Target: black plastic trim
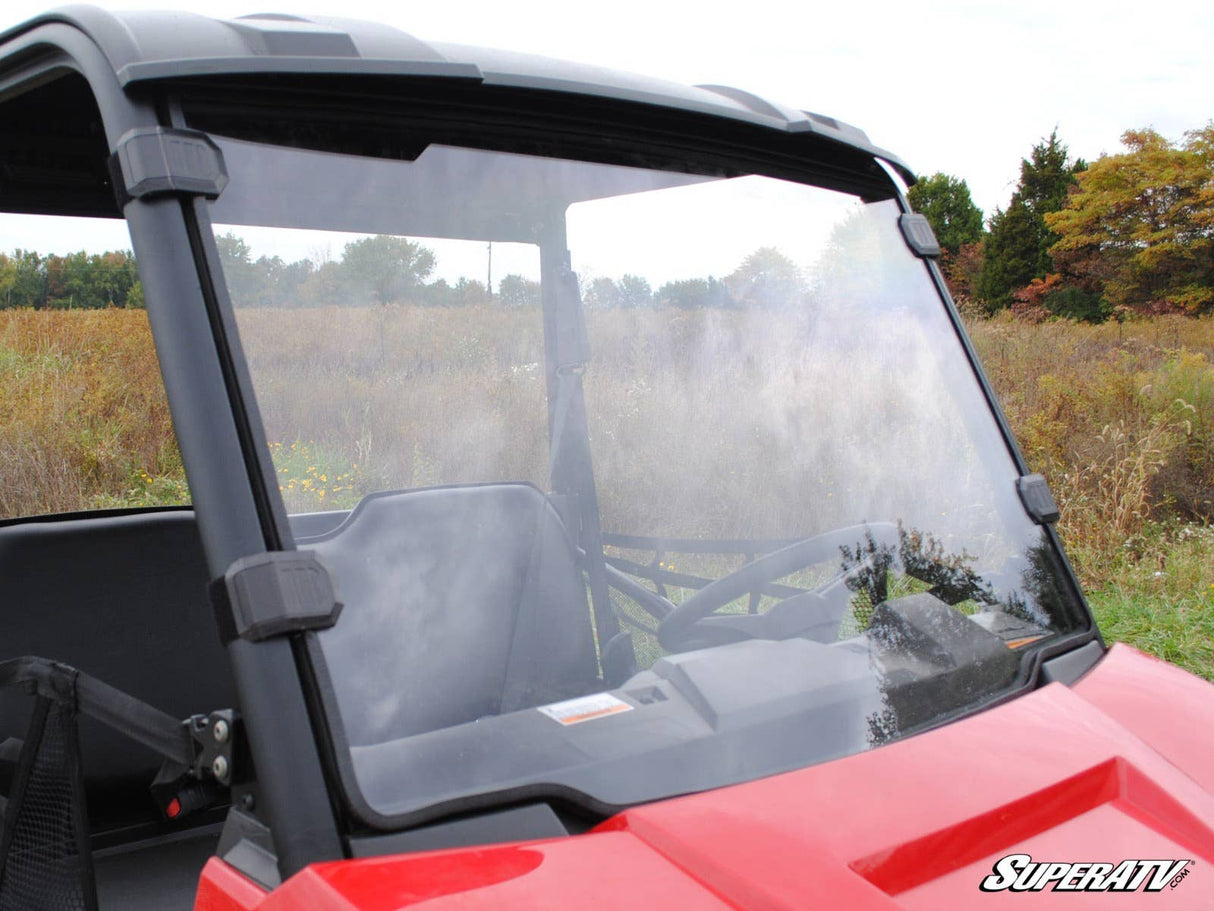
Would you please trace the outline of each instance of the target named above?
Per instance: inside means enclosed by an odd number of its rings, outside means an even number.
[[[270,830],[256,818],[233,806],[228,812],[221,831],[215,853],[227,863],[268,890],[276,889],[282,882],[278,869],[276,852]]]
[[[357,858],[476,846],[510,842],[567,837],[570,833],[550,806],[541,802],[495,810],[396,833],[350,838],[351,856]]]
[[[110,172],[119,208],[124,208],[132,199],[171,194],[200,195],[210,199],[217,198],[227,185],[229,179],[221,150],[205,133],[193,130],[152,127],[129,130],[119,141],[117,149],[110,161]]]
[[[1039,670],[1038,676],[1039,686],[1057,682],[1069,686],[1073,684],[1094,667],[1107,652],[1100,642],[1090,641],[1082,646],[1042,661]]]
[[[303,630],[328,628],[335,624],[342,607],[335,594],[331,575],[319,557],[309,551],[270,551],[236,560],[225,574],[221,585],[214,585],[213,595],[221,629],[230,625],[229,638],[236,636],[252,641],[260,641],[270,637]]]
[[[1017,491],[1026,510],[1035,523],[1041,525],[1050,525],[1056,523],[1060,517],[1059,509],[1046,481],[1042,475],[1035,473],[1020,477],[1017,481]]]
[[[161,506],[116,508],[40,514],[0,519],[0,528],[28,524],[68,522],[142,515],[160,513],[193,512],[191,504],[181,506]]]
[[[907,245],[914,254],[921,258],[934,258],[940,256],[941,248],[930,223],[924,215],[913,213],[903,213],[899,218],[899,226]]]

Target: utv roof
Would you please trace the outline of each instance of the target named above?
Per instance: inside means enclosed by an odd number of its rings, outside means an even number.
[[[0,44],[46,24],[61,23],[80,29],[99,47],[123,89],[163,80],[276,73],[288,74],[434,77],[473,81],[485,85],[595,96],[729,118],[790,134],[810,133],[870,154],[891,164],[907,181],[914,182],[913,172],[897,157],[872,145],[863,131],[829,117],[785,107],[738,89],[717,85],[690,86],[547,58],[453,44],[424,42],[391,26],[358,20],[266,14],[225,21],[187,12],[112,12],[84,5],[64,7],[35,18],[0,35]]]

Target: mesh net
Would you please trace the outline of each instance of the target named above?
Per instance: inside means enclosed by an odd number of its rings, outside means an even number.
[[[74,713],[46,699],[39,699],[4,815],[3,840],[0,844],[0,911],[95,911],[97,905],[84,819],[84,792],[78,753]]]

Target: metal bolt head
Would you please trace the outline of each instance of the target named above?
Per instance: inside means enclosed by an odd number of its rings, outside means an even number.
[[[228,760],[221,755],[214,758],[211,765],[211,770],[215,778],[221,781],[225,780],[229,772],[229,767]]]
[[[230,733],[229,725],[224,719],[220,718],[215,721],[212,727],[212,735],[214,740],[218,743],[223,743],[227,741]]]

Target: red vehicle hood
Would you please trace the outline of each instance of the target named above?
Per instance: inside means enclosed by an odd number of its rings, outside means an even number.
[[[1117,646],[1074,688],[1054,684],[938,730],[851,757],[740,785],[634,808],[579,836],[556,840],[319,864],[304,870],[268,896],[217,860],[210,861],[200,889],[198,909],[385,911],[421,905],[428,909],[578,908],[793,909],[844,907],[859,909],[1005,907],[1107,908],[1112,902],[1154,908],[1214,908],[1214,688],[1197,678],[1124,646]],[[1189,861],[1183,878],[1153,894],[1139,889],[1134,897],[1085,892],[979,891],[998,859],[1010,854],[1030,854],[1033,861],[1119,864],[1126,859]]]

